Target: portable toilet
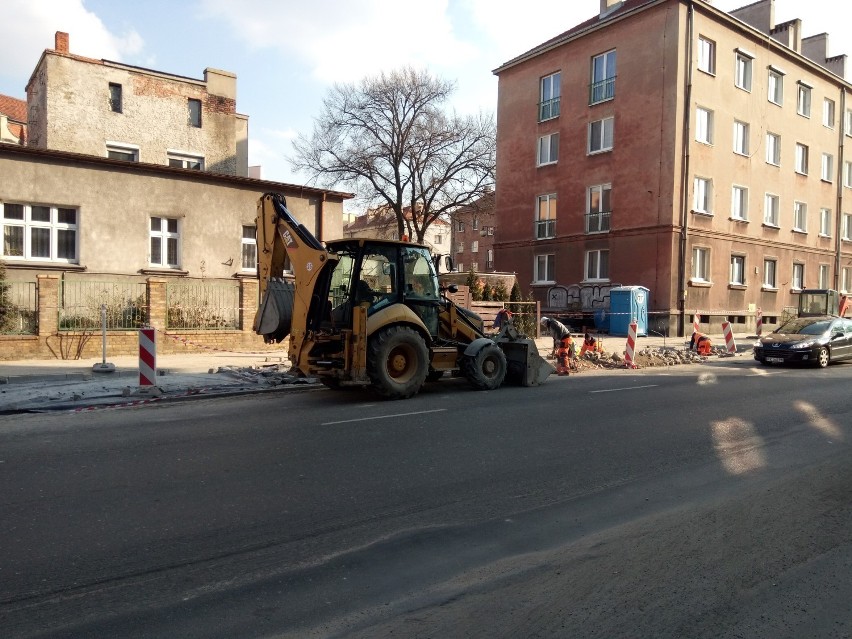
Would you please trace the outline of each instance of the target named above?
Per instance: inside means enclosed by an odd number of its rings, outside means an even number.
[[[649,289],[641,286],[624,286],[610,289],[610,334],[617,336],[628,336],[630,323],[635,320],[637,324],[637,335],[646,336],[648,328],[648,307]]]

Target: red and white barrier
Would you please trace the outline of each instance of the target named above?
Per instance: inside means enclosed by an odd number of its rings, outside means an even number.
[[[700,333],[700,315],[696,309],[693,320],[693,332],[696,333]]]
[[[756,318],[756,335],[759,339],[762,334],[762,329],[763,317],[761,308],[758,308]]]
[[[722,324],[723,333],[725,340],[727,351],[730,354],[735,354],[737,350],[730,322],[725,321]]]
[[[153,328],[143,328],[139,330],[139,387],[156,386],[156,330]]]
[[[625,365],[629,368],[637,368],[635,361],[635,348],[637,337],[638,328],[637,323],[634,321],[630,323],[629,328],[627,342],[625,352]]]

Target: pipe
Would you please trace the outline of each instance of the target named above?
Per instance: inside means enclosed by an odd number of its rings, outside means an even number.
[[[681,224],[678,266],[678,301],[679,311],[678,318],[677,335],[681,337],[685,335],[686,281],[686,255],[688,236],[688,186],[690,166],[690,156],[689,152],[691,123],[691,102],[693,66],[694,5],[692,0],[687,0],[688,17],[687,30],[687,70],[685,78],[684,107],[684,113],[682,139],[682,167],[680,196],[681,218]]]
[[[844,85],[841,89],[838,134],[837,192],[836,199],[835,224],[835,255],[834,290],[841,290],[842,249],[843,201],[845,160],[844,147],[846,119],[847,90]]]

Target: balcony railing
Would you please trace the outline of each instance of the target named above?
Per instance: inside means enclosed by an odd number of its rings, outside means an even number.
[[[615,76],[590,84],[590,104],[594,104],[612,99],[614,98],[615,90]]]
[[[558,117],[560,113],[560,97],[556,97],[539,103],[539,120],[540,122]]]
[[[610,221],[611,213],[610,211],[585,214],[586,224],[586,233],[605,233],[610,231]]]
[[[546,239],[555,237],[555,226],[556,222],[555,218],[550,220],[540,220],[535,222],[535,234],[536,239]]]

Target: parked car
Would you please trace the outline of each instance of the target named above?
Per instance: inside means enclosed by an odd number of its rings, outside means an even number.
[[[768,335],[761,338],[754,348],[754,358],[763,364],[775,364],[803,362],[814,363],[820,367],[825,367],[831,362],[852,358],[852,320],[828,315],[824,316],[799,317],[791,319]]]

